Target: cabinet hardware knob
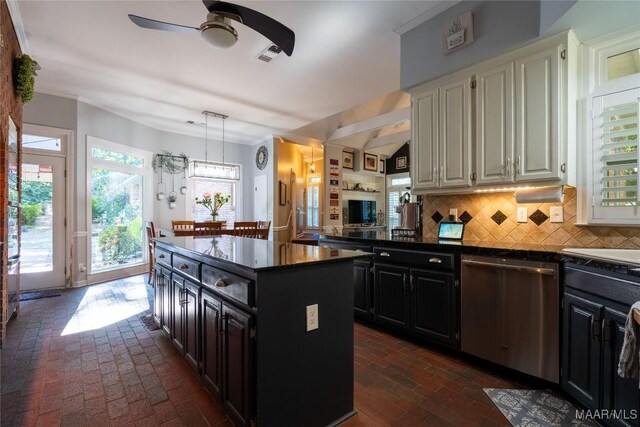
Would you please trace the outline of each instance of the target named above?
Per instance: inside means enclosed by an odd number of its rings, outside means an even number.
[[[380,256],[385,257],[390,257],[391,255],[387,252],[382,252],[381,251]]]
[[[227,285],[227,284],[223,279],[219,279],[215,282],[215,286],[218,287],[226,287]]]
[[[439,258],[433,257],[429,259],[429,263],[433,263],[440,264],[442,263],[442,260]]]
[[[508,346],[503,344],[503,345],[500,346],[500,347],[502,351],[506,351],[508,350]]]
[[[163,254],[161,254],[157,256],[159,257],[157,258],[161,259],[165,258],[165,255]]]
[[[183,263],[183,265],[182,263],[179,267],[179,269],[184,270],[188,269],[188,265]]]

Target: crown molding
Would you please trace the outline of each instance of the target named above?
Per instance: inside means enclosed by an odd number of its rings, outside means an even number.
[[[23,54],[30,54],[30,50],[28,44],[21,16],[18,5],[18,1],[7,0],[6,2],[9,12],[10,17],[13,24],[20,48]]]

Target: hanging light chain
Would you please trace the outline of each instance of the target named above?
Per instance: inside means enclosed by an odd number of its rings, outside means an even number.
[[[222,117],[222,162],[224,165],[225,161],[225,123],[226,117]]]
[[[224,156],[225,154],[224,149],[225,125],[225,121],[229,116],[205,110],[201,113],[205,116],[205,161],[209,160],[208,159],[207,143],[208,137],[208,116],[211,115],[218,118],[221,118],[223,122],[222,123],[222,163],[224,164]]]
[[[208,137],[208,111],[207,113],[206,111],[202,113],[205,115],[205,162],[208,161],[208,148],[207,150],[208,143],[207,145]]]

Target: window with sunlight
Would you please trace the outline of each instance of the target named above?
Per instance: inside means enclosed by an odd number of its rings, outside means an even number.
[[[89,166],[91,225],[91,272],[99,272],[139,264],[144,261],[143,241],[144,237],[143,221],[145,208],[145,182],[148,178],[147,172],[148,159],[144,155],[133,153],[130,148],[109,142],[109,147],[91,146],[89,150]]]
[[[192,196],[190,202],[190,209],[192,221],[211,221],[212,219],[210,211],[204,207],[195,203],[195,197],[202,198],[204,193],[209,193],[212,195],[216,193],[220,193],[224,196],[231,195],[231,200],[220,208],[216,221],[226,221],[228,228],[236,221],[237,206],[238,204],[236,187],[240,181],[197,179],[193,178],[189,180]]]
[[[399,174],[397,175],[387,177],[387,187],[388,185],[387,196],[388,228],[390,230],[394,228],[400,227],[400,214],[396,212],[396,207],[400,205],[400,197],[407,192],[411,193],[406,188],[411,186],[411,178],[408,176],[404,176]]]
[[[320,228],[320,184],[321,180],[319,175],[315,174],[309,176],[308,180],[306,197],[307,213],[307,228],[312,229]]]

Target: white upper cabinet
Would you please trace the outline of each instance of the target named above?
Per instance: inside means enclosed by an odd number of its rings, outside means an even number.
[[[413,189],[419,193],[439,194],[468,192],[478,186],[505,187],[510,186],[575,184],[575,108],[569,101],[575,102],[575,78],[568,79],[568,75],[575,72],[577,43],[570,32],[552,37],[422,86],[412,91],[413,109],[412,162]],[[437,97],[438,109],[434,109],[434,97]]]
[[[433,189],[438,187],[438,176],[439,172],[438,161],[438,93],[437,88],[422,91],[413,99],[412,118],[412,141],[416,141],[416,143],[411,143],[412,152],[411,159],[411,166],[412,184],[414,188],[427,189]]]
[[[470,106],[471,77],[467,77],[444,85],[439,88],[439,147],[440,188],[465,187],[471,186],[471,156],[472,144]]]
[[[560,133],[559,119],[562,115],[560,100],[560,72],[559,65],[563,48],[560,44],[551,48],[515,61],[516,74],[516,147],[514,160],[515,164],[514,172],[516,181],[558,180],[562,178],[561,164],[564,157],[559,145]]]
[[[477,185],[498,184],[511,181],[513,177],[514,125],[514,111],[513,64],[509,63],[484,72],[478,73],[476,77],[477,84],[476,89],[476,161]]]
[[[423,86],[420,90],[413,93],[412,102],[412,158],[411,172],[413,189],[424,190],[438,190],[442,188],[470,187],[471,183],[470,171],[472,143],[470,105],[471,77],[465,77],[453,80],[439,81],[437,85]]]

